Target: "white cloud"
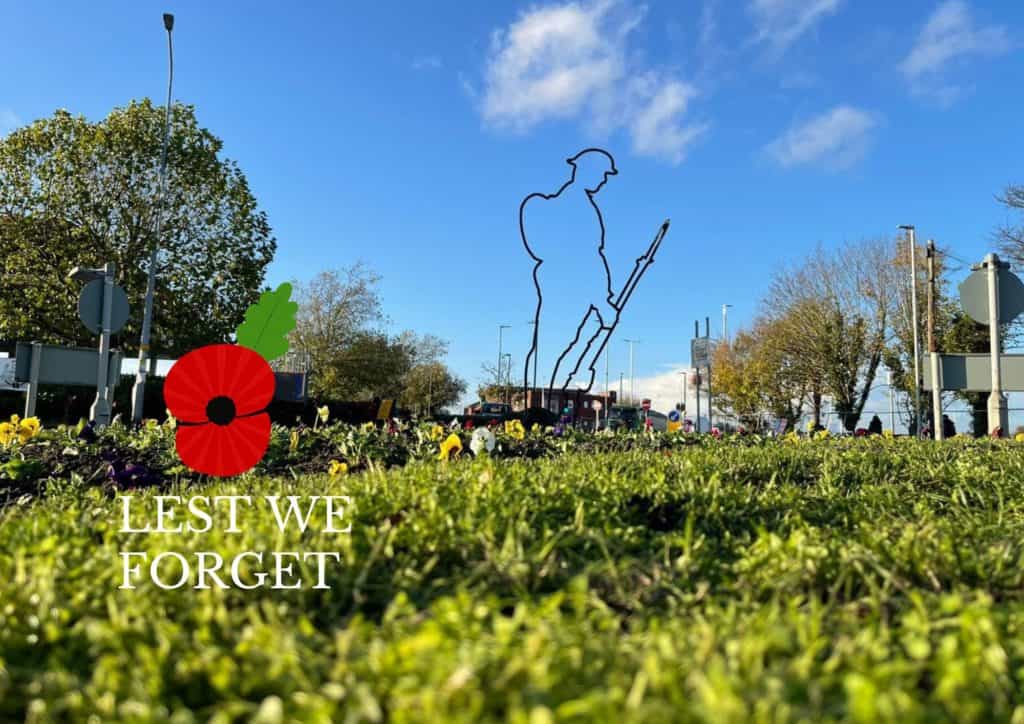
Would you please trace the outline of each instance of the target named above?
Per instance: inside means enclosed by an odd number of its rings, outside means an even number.
[[[939,72],[947,63],[958,57],[969,55],[996,55],[1010,50],[1010,42],[1006,29],[1001,26],[976,27],[967,4],[961,0],[947,0],[935,10],[921,31],[914,47],[900,65],[900,69],[909,80],[915,80],[925,75]]]
[[[768,44],[776,54],[781,53],[824,18],[837,12],[842,0],[752,0],[748,11],[753,15],[758,41]]]
[[[707,124],[682,125],[677,120],[685,114],[688,103],[697,93],[695,88],[678,81],[659,82],[652,78],[645,84],[653,87],[642,92],[649,94],[650,101],[641,107],[629,122],[633,149],[636,154],[665,158],[677,164],[682,161],[689,146],[709,128]]]
[[[8,109],[0,109],[0,135],[5,135],[15,129],[22,125],[21,119],[12,111]]]
[[[662,365],[666,372],[646,377],[637,377],[635,381],[635,389],[638,400],[646,398],[651,400],[652,409],[665,413],[673,409],[680,400],[683,385],[680,372],[690,369],[679,363]],[[689,406],[695,405],[694,390],[687,389]],[[627,376],[623,388],[624,393],[628,398],[629,390],[629,380]],[[592,394],[599,394],[604,390],[603,385],[595,385]],[[610,384],[610,388],[617,393],[619,388],[617,380]],[[706,396],[702,404],[706,405]]]
[[[629,36],[642,20],[645,10],[628,7],[622,0],[598,0],[591,2],[571,2],[536,7],[524,13],[506,29],[495,31],[485,71],[480,109],[484,121],[494,126],[523,132],[542,122],[556,119],[581,120],[588,129],[606,134],[623,127],[630,134],[635,153],[662,158],[674,163],[681,162],[689,145],[706,129],[702,124],[688,124],[683,120],[690,100],[697,90],[681,80],[638,66],[628,46]]]
[[[845,168],[859,161],[866,153],[870,140],[870,133],[880,122],[874,114],[849,106],[839,106],[799,125],[791,127],[780,137],[768,145],[765,149],[769,156],[784,167],[809,164],[819,164],[834,170]]]
[[[435,70],[441,68],[442,64],[442,61],[440,57],[435,55],[429,55],[414,58],[411,65],[414,70]]]

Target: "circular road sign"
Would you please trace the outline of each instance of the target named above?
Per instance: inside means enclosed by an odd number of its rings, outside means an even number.
[[[963,282],[959,286],[959,290],[962,306],[970,317],[981,324],[989,324],[988,281],[988,269],[981,269],[974,272]],[[1012,321],[1024,311],[1024,285],[1018,277],[1006,268],[998,270],[999,314],[999,322],[1004,324]]]
[[[668,419],[673,422],[678,422],[680,419],[680,411],[673,409],[668,413]]]
[[[95,334],[100,334],[102,330],[102,323],[104,284],[104,279],[94,279],[84,286],[79,297],[78,308],[79,316],[85,326]],[[111,309],[111,333],[116,333],[123,327],[129,317],[129,309],[128,298],[124,289],[115,283],[113,290]]]

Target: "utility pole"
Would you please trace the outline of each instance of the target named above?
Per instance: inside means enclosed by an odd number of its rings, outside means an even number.
[[[630,405],[635,407],[635,387],[634,364],[634,349],[633,345],[641,340],[626,339],[624,341],[628,343],[630,351],[629,360],[630,392]]]
[[[161,230],[166,182],[166,171],[172,107],[173,57],[172,33],[174,22],[174,15],[165,13],[162,18],[167,35],[168,59],[168,82],[163,141],[158,180],[155,229],[150,255],[139,350],[138,368],[132,394],[132,424],[140,424],[142,420],[147,372],[155,290],[155,278],[158,252]]]
[[[708,402],[709,432],[713,432],[714,427],[713,422],[713,411],[712,390],[712,386],[711,382],[712,378],[712,372],[710,359],[710,355],[707,364],[707,380]],[[705,317],[705,336],[710,339],[710,322],[709,317]]]
[[[928,239],[926,252],[928,277],[927,298],[927,343],[929,351],[930,373],[932,381],[932,415],[933,437],[936,441],[941,441],[945,438],[942,421],[942,393],[940,381],[938,348],[935,333],[936,299],[936,251],[934,241]]]
[[[619,391],[619,405],[623,404],[623,374],[624,373],[620,372]]]
[[[893,384],[893,373],[891,369],[888,369],[887,379],[889,391],[888,398],[889,396],[890,418],[890,429],[895,436],[895,425],[896,421]]]
[[[722,334],[723,340],[727,345],[729,344],[728,327],[728,309],[734,305],[728,304],[722,304]]]
[[[913,340],[914,400],[915,437],[919,437],[922,429],[920,394],[920,378],[919,323],[917,292],[916,243],[916,233],[914,225],[901,225],[900,228],[908,232],[911,274],[911,303]]]

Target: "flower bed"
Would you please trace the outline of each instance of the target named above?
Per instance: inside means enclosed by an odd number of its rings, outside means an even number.
[[[244,550],[334,550],[343,562],[327,571],[328,590],[162,590],[145,582],[120,591],[118,551],[135,548],[154,554],[172,544],[167,536],[140,540],[118,530],[119,503],[84,477],[109,452],[160,473],[166,486],[185,473],[174,469],[169,428],[106,431],[96,442],[75,442],[74,430],[46,430],[4,452],[64,467],[32,480],[39,496],[11,501],[0,521],[0,720],[517,721],[1020,721],[1024,696],[1024,453],[1017,442],[955,441],[946,445],[879,438],[769,442],[753,438],[712,441],[665,435],[578,436],[496,430],[493,451],[471,456],[472,433],[460,432],[460,457],[437,460],[449,431],[426,427],[394,432],[328,425],[306,430],[276,430],[267,468],[279,472],[172,488],[179,495],[345,494],[353,500],[350,535],[340,538],[318,528],[280,533],[270,518],[251,518],[237,535],[218,531],[173,535],[173,548],[192,561],[199,551],[214,551],[228,561]],[[65,462],[59,452],[74,445],[88,464]],[[155,490],[134,491],[140,509],[152,503]],[[351,469],[329,476],[329,461],[341,457]]]

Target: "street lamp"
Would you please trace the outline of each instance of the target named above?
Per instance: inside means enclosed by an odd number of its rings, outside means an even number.
[[[629,344],[630,352],[629,362],[630,368],[630,404],[635,407],[635,387],[634,366],[633,362],[634,360],[633,345],[641,341],[637,339],[625,339],[623,340]]]
[[[899,229],[906,231],[910,247],[911,285],[911,298],[913,338],[914,402],[915,437],[920,437],[921,431],[920,381],[919,360],[919,332],[917,290],[916,243],[915,227],[911,225],[900,225]]]
[[[160,238],[166,181],[166,171],[171,118],[171,104],[173,77],[173,54],[172,33],[175,16],[166,12],[163,16],[163,24],[167,34],[168,58],[168,81],[163,140],[159,172],[154,236],[150,255],[143,318],[140,339],[138,369],[132,395],[132,420],[136,425],[142,421],[152,321],[157,259]]]
[[[728,310],[734,306],[730,304],[722,304],[722,334],[723,340],[727,346],[729,342],[728,329]]]

